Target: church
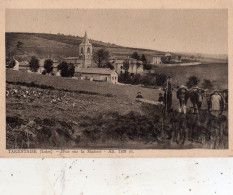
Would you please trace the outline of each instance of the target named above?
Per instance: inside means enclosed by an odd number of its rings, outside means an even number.
[[[76,68],[92,68],[96,67],[95,63],[93,61],[93,57],[92,53],[93,51],[93,47],[91,43],[89,42],[86,31],[85,34],[81,44],[79,46],[78,55],[79,53],[78,57],[70,57],[64,58],[64,61],[68,62],[66,63],[71,63],[75,65]]]

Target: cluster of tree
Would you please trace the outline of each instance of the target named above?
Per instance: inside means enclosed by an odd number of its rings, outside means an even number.
[[[75,67],[72,63],[68,63],[64,61],[63,61],[57,66],[58,70],[60,70],[60,73],[62,77],[73,77],[75,72]],[[43,70],[42,74],[52,74],[53,70],[53,61],[50,59],[46,59],[44,62],[44,72]],[[39,68],[39,59],[37,57],[33,56],[32,57],[29,63],[29,67],[32,72],[37,72]]]
[[[118,77],[118,81],[122,83],[136,85],[141,84],[147,86],[161,86],[165,84],[167,77],[166,75],[162,74],[154,74],[138,75],[140,74],[130,75],[126,70],[126,72],[119,75]]]
[[[188,79],[187,83],[186,81],[186,86],[189,88],[191,88],[198,85],[200,83],[200,79],[199,79],[195,76],[190,76]],[[213,84],[210,80],[206,79],[204,79],[201,85],[204,89],[211,89],[213,88]]]
[[[148,63],[145,55],[143,53],[141,56],[137,53],[139,52],[133,52],[131,56],[131,58],[138,60],[141,60],[143,64],[143,69],[146,70],[151,70],[152,66],[152,65]]]

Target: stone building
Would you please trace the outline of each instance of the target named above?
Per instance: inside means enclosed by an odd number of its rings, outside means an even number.
[[[79,78],[77,79],[86,80],[94,81],[109,82],[115,84],[118,82],[118,75],[115,70],[113,70],[106,68],[76,68],[75,71],[75,77]]]
[[[142,74],[143,72],[143,65],[142,61],[127,57],[128,56],[114,56],[110,58],[109,61],[114,67],[115,71],[119,74],[125,73],[125,71],[126,71],[124,66],[124,62],[128,62],[129,63],[129,67],[127,71],[132,75],[137,74]]]
[[[158,54],[154,55],[146,55],[146,59],[148,64],[155,65],[162,64],[162,62],[161,58],[164,57],[164,54]]]

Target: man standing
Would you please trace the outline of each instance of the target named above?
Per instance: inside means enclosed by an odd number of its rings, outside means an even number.
[[[182,111],[185,115],[186,113],[186,109],[187,101],[189,97],[189,93],[187,89],[184,85],[181,85],[177,92],[177,98],[179,101],[179,113],[182,113]]]
[[[164,102],[166,111],[169,112],[173,111],[172,110],[172,89],[173,91],[172,87],[172,83],[171,85],[172,79],[172,77],[168,77],[167,80],[167,84],[165,89],[164,98],[165,101]]]

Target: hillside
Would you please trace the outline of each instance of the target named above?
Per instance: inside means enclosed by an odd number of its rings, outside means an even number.
[[[65,57],[76,56],[78,55],[78,46],[82,41],[82,37],[75,36],[61,35],[52,34],[38,33],[6,33],[6,54],[9,56],[14,55],[23,59],[21,60],[26,60],[34,54],[40,58],[47,58],[48,56],[51,58],[61,59]],[[123,53],[129,55],[136,51],[141,54],[153,54],[162,53],[164,52],[154,50],[140,49],[136,48],[124,47],[113,44],[103,42],[90,39],[90,43],[94,46],[93,47],[94,52],[100,48],[105,47],[112,53]],[[18,49],[17,44],[18,42],[22,42],[22,45]]]
[[[22,60],[28,60],[34,55],[40,58],[48,58],[62,59],[66,57],[77,56],[78,54],[78,46],[82,41],[82,37],[76,36],[56,34],[36,33],[12,33],[8,32],[10,33],[6,33],[6,53],[8,57],[13,55],[17,57]],[[130,55],[135,51],[140,54],[148,54],[152,55],[157,54],[161,54],[166,53],[162,51],[139,48],[124,47],[115,44],[107,43],[103,43],[105,42],[89,39],[93,47],[94,52],[99,49],[105,47],[108,49],[111,54],[117,53],[119,54]],[[174,55],[189,56],[193,55],[197,57],[202,63],[227,63],[227,55],[217,55],[217,56],[206,54],[179,53],[173,53]],[[23,44],[17,46],[20,41]]]

